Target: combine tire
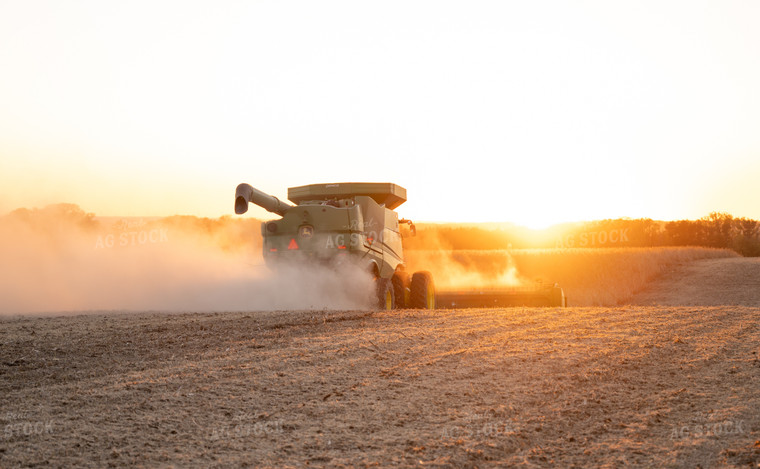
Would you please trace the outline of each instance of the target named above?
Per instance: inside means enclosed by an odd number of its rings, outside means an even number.
[[[432,276],[430,272],[422,271],[413,274],[411,282],[411,293],[410,297],[411,307],[417,309],[435,309],[435,289]]]
[[[409,307],[410,301],[410,283],[409,274],[403,271],[396,271],[391,279],[395,298],[395,307],[401,309]]]
[[[377,307],[381,310],[389,311],[394,309],[395,303],[395,297],[392,283],[390,279],[378,278],[376,281],[376,291]]]

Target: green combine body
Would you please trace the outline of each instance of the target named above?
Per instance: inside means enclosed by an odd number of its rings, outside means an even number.
[[[279,220],[262,222],[263,252],[266,263],[274,268],[283,263],[297,263],[316,262],[336,264],[347,262],[358,264],[370,271],[375,276],[378,304],[382,309],[409,308],[435,308],[435,291],[432,276],[429,272],[418,272],[410,276],[405,270],[399,224],[412,222],[399,219],[395,209],[406,201],[406,191],[403,187],[389,183],[331,183],[288,188],[288,199],[296,205],[291,205],[255,189],[246,183],[237,187],[235,199],[235,213],[246,213],[249,201],[281,216]]]

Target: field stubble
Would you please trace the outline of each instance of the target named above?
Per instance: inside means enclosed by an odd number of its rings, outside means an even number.
[[[621,307],[617,308],[552,308],[442,311],[221,313],[217,314],[138,314],[0,319],[0,392],[5,397],[0,422],[6,430],[0,442],[0,466],[28,465],[97,467],[126,465],[219,467],[382,466],[484,467],[602,466],[697,467],[757,465],[760,460],[760,394],[758,307]],[[35,422],[50,423],[49,431],[34,432]]]

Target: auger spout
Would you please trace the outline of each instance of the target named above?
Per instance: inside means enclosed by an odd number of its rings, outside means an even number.
[[[235,214],[241,214],[246,213],[248,209],[248,202],[253,203],[271,212],[284,216],[293,206],[287,203],[281,201],[277,198],[267,194],[254,188],[250,184],[242,183],[236,187],[235,202]]]

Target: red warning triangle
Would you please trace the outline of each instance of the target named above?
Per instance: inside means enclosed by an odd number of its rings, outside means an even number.
[[[292,238],[288,246],[288,250],[295,250],[299,249],[299,247],[294,238]]]

